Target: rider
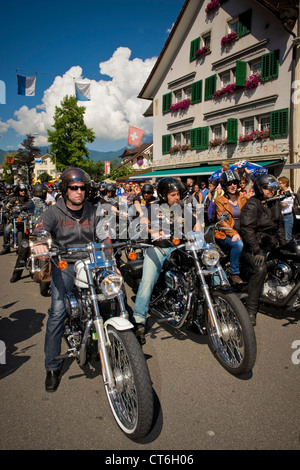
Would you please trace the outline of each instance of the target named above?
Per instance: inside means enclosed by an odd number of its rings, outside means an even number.
[[[146,183],[145,183],[142,188],[140,194],[137,195],[133,200],[133,202],[138,213],[138,215],[142,215],[152,202],[156,200],[154,196],[154,188],[152,184]]]
[[[286,244],[285,234],[281,210],[280,200],[268,200],[276,196],[279,188],[279,183],[273,175],[265,174],[256,178],[254,182],[254,189],[255,195],[248,199],[241,212],[240,223],[240,232],[244,242],[244,254],[245,260],[251,268],[251,273],[248,285],[248,296],[246,306],[253,325],[256,325],[256,318],[260,294],[261,290],[267,270],[266,265],[266,254],[278,245]]]
[[[21,184],[16,187],[15,191],[15,195],[9,198],[6,204],[3,209],[6,216],[8,218],[14,208],[19,208],[20,211],[26,209],[27,209],[27,205],[30,199],[28,195],[26,186],[25,184]],[[13,228],[13,223],[9,221],[4,228],[3,237],[3,249],[0,253],[0,256],[10,252],[10,235]]]
[[[177,247],[172,244],[172,242],[163,237],[169,237],[165,230],[169,227],[171,235],[175,235],[177,218],[181,218],[181,222],[187,223],[182,216],[182,205],[179,203],[185,192],[185,187],[177,178],[171,177],[166,177],[159,181],[157,189],[159,199],[149,207],[148,216],[148,230],[152,237],[154,246],[147,248],[144,258],[142,279],[140,283],[135,302],[133,314],[135,322],[136,335],[142,345],[146,343],[145,336],[145,327],[150,300],[153,289],[165,261]],[[201,229],[198,223],[193,217],[191,225],[195,229]],[[160,240],[154,240],[160,236]]]
[[[239,231],[239,221],[241,210],[247,201],[246,197],[240,194],[239,190],[239,177],[237,173],[229,169],[223,172],[220,177],[221,184],[224,191],[224,195],[217,198],[215,202],[216,206],[217,218],[219,219],[222,213],[230,214],[228,220],[220,222],[219,226],[225,229],[216,231],[216,238],[220,247],[230,251],[230,274],[229,276],[232,282],[236,284],[242,284],[243,282],[240,276],[240,260],[243,249],[243,243]]]
[[[44,184],[38,183],[32,188],[32,198],[28,204],[28,212],[33,215],[36,221],[41,214],[45,210],[47,206],[45,201],[47,193],[47,188]],[[18,251],[18,255],[11,279],[10,280],[11,283],[15,283],[20,279],[27,260],[30,254],[30,249],[27,243],[23,246],[19,247]]]
[[[49,207],[42,215],[42,222],[38,228],[50,232],[54,243],[69,247],[77,247],[95,241],[95,229],[96,207],[89,202],[85,200],[89,192],[90,178],[86,172],[79,168],[68,168],[61,175],[61,188],[62,197],[58,199],[55,205]],[[74,264],[78,259],[82,259],[83,252],[76,255],[69,255],[64,258],[68,261],[68,267],[62,272],[53,261],[52,266],[51,297],[51,305],[46,329],[45,346],[45,355],[46,379],[45,386],[47,392],[55,392],[59,384],[59,376],[63,361],[54,359],[60,355],[66,309],[64,301],[66,293],[71,293],[74,283],[73,275],[74,271]],[[34,245],[35,254],[48,252],[48,247],[42,240]]]

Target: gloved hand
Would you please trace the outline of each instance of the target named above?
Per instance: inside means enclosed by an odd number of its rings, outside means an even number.
[[[259,253],[255,255],[254,256],[254,265],[257,266],[262,266],[264,264],[265,260],[265,255],[260,253]]]

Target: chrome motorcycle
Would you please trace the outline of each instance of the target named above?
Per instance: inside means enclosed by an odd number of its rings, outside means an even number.
[[[117,424],[127,437],[134,439],[140,439],[148,434],[152,425],[153,413],[153,392],[149,372],[143,352],[133,331],[133,325],[129,320],[125,305],[123,289],[123,280],[117,269],[113,250],[127,246],[126,242],[112,244],[90,243],[84,246],[76,248],[55,248],[53,244],[49,254],[54,264],[58,258],[57,266],[64,270],[67,262],[63,260],[63,254],[81,252],[86,254],[87,258],[76,262],[74,268],[74,288],[72,294],[66,297],[67,316],[63,335],[68,347],[67,353],[59,356],[59,359],[74,357],[81,367],[93,357],[100,356],[104,386],[110,407]],[[45,256],[45,254],[31,255],[33,265],[37,257]]]
[[[195,325],[201,334],[208,334],[209,343],[217,359],[226,370],[234,375],[240,375],[251,371],[254,366],[256,358],[256,337],[248,314],[243,304],[233,291],[219,262],[220,256],[219,250],[214,244],[206,243],[204,234],[197,232],[190,232],[166,261],[159,278],[154,288],[150,304],[150,313],[159,317],[158,323],[166,322],[175,329],[181,329],[184,325],[188,326]],[[142,259],[126,263],[123,267],[125,281],[136,291],[142,275]]]

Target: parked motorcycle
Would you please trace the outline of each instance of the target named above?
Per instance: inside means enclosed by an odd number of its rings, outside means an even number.
[[[240,375],[251,371],[254,366],[256,358],[256,339],[254,330],[245,307],[233,291],[220,264],[220,255],[216,246],[205,241],[205,236],[199,232],[190,232],[165,263],[159,278],[154,288],[150,304],[150,313],[159,317],[158,322],[166,322],[175,329],[195,325],[201,334],[207,334],[212,349],[218,360],[227,371],[234,375]],[[123,265],[124,280],[136,291],[142,275],[143,260],[134,260]],[[215,228],[211,226],[208,230]]]
[[[65,358],[74,357],[81,367],[93,357],[99,353],[102,369],[102,376],[109,404],[117,424],[127,437],[134,439],[139,439],[147,435],[151,427],[153,416],[153,392],[149,372],[143,352],[133,331],[133,326],[128,319],[122,286],[123,280],[116,267],[116,263],[112,251],[127,246],[125,242],[107,245],[98,243],[91,243],[78,248],[51,248],[50,255],[53,263],[58,256],[58,266],[63,269],[66,262],[61,258],[67,253],[84,252],[89,258],[75,262],[74,270],[75,285],[72,294],[66,298],[67,314],[64,331],[64,337],[68,346],[68,352],[58,358]],[[44,256],[31,254],[32,262],[38,257]]]

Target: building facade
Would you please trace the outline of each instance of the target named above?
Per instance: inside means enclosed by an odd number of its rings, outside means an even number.
[[[285,163],[293,163],[297,159],[299,148],[295,149],[294,130],[295,104],[292,99],[295,79],[295,53],[298,22],[296,8],[287,8],[285,22],[283,22],[283,11],[273,11],[269,4],[275,3],[278,7],[280,2],[263,2],[247,0],[186,0],[165,46],[139,96],[152,101],[153,117],[153,175],[162,176],[169,174],[202,176],[211,174],[222,161],[227,160],[231,163],[243,160],[264,164],[274,175],[279,175]]]

